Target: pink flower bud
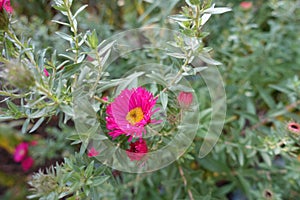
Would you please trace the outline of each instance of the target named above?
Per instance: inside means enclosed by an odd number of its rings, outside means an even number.
[[[16,162],[20,162],[27,156],[28,150],[28,143],[24,142],[23,142],[18,145],[17,146],[15,149],[14,156],[14,161]]]
[[[252,2],[244,1],[240,3],[240,7],[244,10],[250,10],[251,9],[253,5]]]
[[[108,101],[108,97],[106,96],[101,98],[103,101]]]
[[[31,168],[34,163],[34,161],[32,157],[26,157],[21,163],[23,171],[27,172],[25,171],[27,171]]]
[[[46,68],[45,67],[43,71],[45,76],[47,77],[51,76],[50,75]]]
[[[93,146],[92,148],[88,150],[88,157],[94,157],[100,154],[98,153],[100,152],[96,151],[96,150]]]
[[[187,92],[181,91],[178,96],[177,99],[180,106],[180,107],[185,109],[189,108],[193,101],[193,94],[191,92]]]

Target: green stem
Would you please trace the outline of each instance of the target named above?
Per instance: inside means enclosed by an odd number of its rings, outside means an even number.
[[[95,49],[95,52],[98,64],[98,74],[95,82],[91,90],[91,91],[95,91],[95,89],[98,84],[98,83],[100,80],[102,76],[103,65],[102,67],[101,62],[101,58],[97,49]]]
[[[105,104],[109,104],[110,102],[104,100],[97,96],[94,96],[93,98],[98,101]]]
[[[57,105],[61,104],[60,103],[57,99],[50,91],[43,87],[39,84],[36,82],[35,84],[38,90],[44,94],[49,98],[54,101],[55,104]]]
[[[192,193],[190,189],[188,188],[187,187],[187,181],[183,170],[180,164],[178,162],[178,166],[179,172],[182,178],[184,185],[187,189],[190,200],[194,200],[193,194]]]
[[[75,54],[74,63],[77,63],[78,62],[79,52],[79,43],[78,38],[77,27],[75,25],[73,21],[73,15],[71,11],[70,5],[68,4],[68,0],[64,1],[65,6],[69,9],[67,9],[67,14],[68,20],[70,24],[71,28],[71,32],[73,32],[73,40],[75,44]]]

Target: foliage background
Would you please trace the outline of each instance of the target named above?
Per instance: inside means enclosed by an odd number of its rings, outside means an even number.
[[[79,147],[65,139],[74,133],[72,120],[68,122],[67,126],[63,126],[63,118],[59,116],[52,118],[30,134],[21,134],[22,130],[23,118],[12,121],[3,119],[0,126],[1,148],[1,163],[0,171],[1,199],[23,199],[29,192],[26,183],[30,178],[32,173],[40,168],[48,167],[56,162],[63,163],[62,157],[68,157],[60,173],[54,174],[44,182],[49,184],[63,180],[76,182],[80,185],[72,185],[74,192],[70,199],[81,193],[101,194],[103,199],[142,199],[147,196],[151,199],[188,199],[191,192],[194,199],[300,199],[300,163],[299,136],[288,131],[287,126],[288,122],[293,121],[300,123],[299,107],[300,87],[300,25],[300,2],[296,0],[285,1],[275,0],[253,0],[253,8],[246,12],[238,4],[242,1],[224,0],[214,2],[220,6],[232,7],[232,12],[212,17],[204,29],[211,33],[205,40],[206,45],[213,47],[212,57],[224,64],[219,68],[225,83],[227,99],[227,112],[226,123],[220,139],[212,152],[202,160],[197,157],[202,138],[201,133],[207,129],[206,123],[209,119],[209,96],[204,83],[199,75],[190,77],[190,81],[197,90],[197,98],[201,102],[200,115],[203,126],[199,129],[199,133],[189,151],[177,162],[159,171],[145,174],[128,174],[100,167],[89,158],[77,155],[73,156],[75,151],[79,152]],[[76,1],[73,10],[77,9],[84,4],[88,4],[87,11],[78,15],[79,32],[95,29],[100,41],[123,30],[145,26],[156,26],[172,28],[178,28],[174,23],[170,23],[168,16],[179,12],[185,1],[143,1],[139,0],[99,1],[92,0],[88,1]],[[60,46],[68,44],[56,35],[56,31],[67,31],[65,27],[51,22],[51,19],[64,20],[63,16],[50,6],[53,2],[44,0],[34,0],[27,2],[16,0],[11,2],[15,10],[14,14],[16,34],[25,40],[31,38],[36,51],[50,47],[48,57],[55,48],[60,53],[64,53]],[[34,140],[41,141],[32,153],[36,152],[36,167],[27,173],[23,173],[18,165],[12,161],[12,155],[7,151],[21,140]],[[119,77],[127,71],[131,63],[143,63],[143,56],[137,55],[108,68],[113,77]],[[86,187],[89,173],[102,178],[94,182],[101,184]],[[2,101],[1,115],[5,112],[10,105]],[[28,122],[31,129],[38,119]],[[53,188],[56,194],[64,193]],[[3,43],[1,43],[1,52],[3,52]],[[87,171],[94,167],[94,172]],[[17,105],[21,102],[13,102]],[[6,100],[4,96],[1,100]]]

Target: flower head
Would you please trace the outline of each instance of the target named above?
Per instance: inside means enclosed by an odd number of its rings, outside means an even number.
[[[295,122],[289,122],[287,126],[288,130],[291,132],[298,134],[300,134],[300,124]]]
[[[34,161],[32,157],[26,157],[21,163],[21,165],[24,172],[25,170],[25,172],[29,170],[32,166],[34,163]]]
[[[28,150],[28,145],[29,147],[28,143],[24,142],[23,142],[18,145],[17,146],[15,149],[14,156],[14,161],[16,162],[20,162],[27,156]]]
[[[9,13],[12,13],[13,12],[13,8],[11,7],[10,0],[0,0],[0,12],[3,8],[4,9]]]
[[[152,115],[160,109],[158,108],[154,110],[153,109],[156,103],[157,98],[154,98],[152,94],[144,88],[140,87],[129,90],[128,88],[124,90],[115,98],[114,102],[110,103],[107,107],[106,113],[107,115],[106,120],[107,124],[106,125],[108,130],[112,130],[108,134],[113,137],[113,139],[123,134],[127,136],[130,136],[129,141],[134,137],[141,138],[142,134],[146,134],[145,126],[150,123],[154,123],[158,121],[151,119]]]
[[[88,157],[94,157],[100,154],[99,153],[93,146],[92,148],[88,150]]]
[[[126,150],[126,152],[131,161],[136,160],[141,160],[148,152],[148,148],[146,143],[145,140],[141,139],[133,143],[130,143],[130,149]]]
[[[180,106],[180,107],[185,109],[189,108],[193,101],[193,94],[191,92],[187,92],[181,91],[178,96],[177,99]]]
[[[244,1],[240,3],[240,7],[244,10],[250,10],[251,9],[253,5],[252,2]]]

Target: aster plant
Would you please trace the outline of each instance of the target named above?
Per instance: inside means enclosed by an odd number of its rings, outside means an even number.
[[[141,15],[137,21],[148,24],[140,28],[117,32],[104,39],[100,36],[100,32],[93,30],[83,31],[81,24],[87,5],[79,5],[73,0],[54,0],[52,6],[57,15],[51,22],[60,28],[55,34],[64,43],[58,48],[37,49],[30,39],[21,38],[15,31],[12,8],[9,0],[0,0],[1,48],[0,64],[3,69],[0,75],[2,86],[0,93],[5,98],[6,108],[1,109],[0,119],[4,121],[18,119],[23,121],[19,130],[23,133],[33,133],[53,119],[57,120],[58,129],[52,129],[58,143],[48,141],[33,143],[25,141],[14,144],[14,149],[11,153],[15,162],[19,163],[25,172],[31,169],[52,151],[56,154],[56,150],[63,153],[63,160],[47,168],[34,173],[29,181],[30,189],[29,199],[143,199],[147,197],[157,199],[223,199],[231,197],[254,199],[280,199],[281,195],[278,191],[282,187],[292,193],[284,195],[293,198],[299,195],[299,176],[290,176],[284,167],[288,162],[294,172],[298,169],[299,135],[300,126],[296,119],[286,123],[274,120],[279,114],[275,112],[258,122],[253,113],[237,118],[238,110],[225,118],[226,106],[225,86],[217,67],[223,64],[212,58],[215,52],[209,46],[211,38],[206,26],[212,16],[230,12],[230,8],[217,6],[210,0],[186,0],[178,13],[167,17],[159,15],[169,22],[161,28],[155,18],[148,21],[146,14]],[[299,79],[289,79],[288,89],[281,85],[272,85],[277,91],[292,91],[292,103],[281,109],[285,111],[297,107],[299,103]],[[150,13],[158,7],[163,11],[170,7],[174,8],[176,3],[161,2],[161,7],[149,1],[151,5],[145,13]],[[241,13],[246,13],[250,19],[254,3],[244,2],[240,4]],[[269,106],[272,106],[271,97],[260,89],[259,93]],[[291,186],[273,183],[270,179],[279,179],[282,173],[283,180],[291,183]],[[249,110],[253,111],[254,106],[245,99]],[[230,97],[230,103],[237,100]],[[228,126],[222,130],[224,122]],[[267,123],[272,123],[271,129]]]

